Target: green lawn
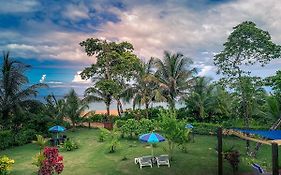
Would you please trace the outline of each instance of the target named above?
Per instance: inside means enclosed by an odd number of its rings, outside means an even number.
[[[64,156],[64,167],[63,175],[89,175],[93,174],[98,175],[135,174],[139,174],[143,175],[148,174],[170,174],[177,175],[175,174],[202,175],[213,175],[217,174],[217,155],[214,149],[216,145],[216,137],[195,135],[195,143],[190,143],[188,153],[183,153],[179,150],[175,150],[174,159],[171,163],[171,168],[154,166],[153,168],[145,167],[141,170],[134,163],[134,157],[148,155],[151,153],[151,149],[146,147],[146,145],[135,141],[122,140],[117,152],[112,154],[108,153],[105,143],[98,142],[98,134],[99,130],[93,129],[79,129],[74,132],[67,131],[67,135],[79,141],[80,147],[79,149],[72,152],[64,152],[60,153]],[[32,158],[38,151],[38,147],[32,143],[0,152],[0,155],[7,155],[16,161],[12,174],[17,175],[25,175],[36,174],[36,167],[31,164]],[[229,138],[224,139],[224,143],[233,144],[243,153],[245,143],[239,139],[227,137]],[[271,161],[271,148],[267,146],[264,146],[258,156],[264,160]],[[154,151],[156,155],[161,154],[165,154],[163,147],[167,146],[165,142],[158,144]],[[240,165],[240,172],[252,171],[243,161]],[[231,169],[227,162],[224,163],[224,174],[231,174]],[[124,161],[121,160],[125,155],[128,159]]]

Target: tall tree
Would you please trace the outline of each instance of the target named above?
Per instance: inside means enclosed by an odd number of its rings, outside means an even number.
[[[243,88],[243,77],[250,76],[250,71],[243,70],[243,67],[259,63],[263,66],[273,59],[281,57],[280,56],[281,47],[272,42],[270,34],[266,31],[263,30],[256,27],[255,23],[247,21],[238,25],[233,28],[234,30],[227,39],[227,40],[224,44],[224,50],[217,54],[214,58],[214,63],[218,68],[218,72],[225,76],[224,77],[232,86],[232,88],[240,88],[241,92],[241,105],[244,116],[244,122],[246,127],[249,128],[249,119],[250,117],[247,105],[247,99],[245,91]],[[247,142],[247,151],[249,154],[249,142]]]
[[[85,110],[89,108],[88,104],[87,104],[86,100],[82,99],[80,99],[74,89],[71,89],[69,93],[65,96],[65,111],[66,117],[67,117],[71,120],[72,124],[73,128],[74,127],[81,121],[80,119],[86,116],[89,112],[85,112]]]
[[[194,81],[194,76],[196,72],[196,68],[191,68],[192,61],[191,59],[186,57],[182,54],[181,53],[177,53],[173,54],[167,51],[164,51],[164,56],[163,60],[157,59],[155,59],[155,65],[157,69],[156,73],[155,74],[156,76],[159,80],[161,84],[160,85],[162,89],[162,93],[171,108],[175,108],[175,104],[178,98],[183,96],[186,95],[187,91],[191,86],[193,81]]]
[[[212,97],[212,95],[213,85],[210,85],[210,79],[209,79],[205,77],[199,77],[195,79],[194,86],[192,86],[191,91],[186,100],[185,101],[187,109],[194,115],[196,116],[199,121],[202,121],[208,117],[209,117],[207,109],[210,108]]]
[[[148,118],[148,109],[152,102],[158,102],[163,101],[165,100],[161,93],[159,85],[159,80],[154,76],[152,71],[153,59],[151,59],[146,63],[143,62],[141,68],[137,74],[135,75],[135,79],[133,84],[127,88],[124,92],[124,96],[128,99],[133,99],[133,107],[134,109],[136,105],[142,106],[140,105],[144,105],[145,108],[147,113],[146,114]]]
[[[56,125],[63,125],[63,123],[65,115],[65,100],[63,99],[58,99],[52,94],[45,97],[46,104],[45,102],[45,109],[44,113],[48,115],[49,117],[53,119]]]
[[[115,94],[120,91],[121,86],[112,80],[101,80],[103,81],[98,81],[94,86],[90,87],[85,90],[85,100],[88,102],[104,102],[104,103],[106,107],[108,117],[110,114],[110,105],[112,102],[113,98]]]
[[[0,78],[0,104],[1,120],[3,123],[3,127],[9,127],[10,125],[12,115],[17,111],[21,110],[28,106],[33,104],[36,101],[31,97],[35,97],[38,93],[37,89],[41,87],[47,87],[43,84],[36,84],[26,87],[29,82],[27,77],[24,74],[26,70],[30,68],[30,66],[18,61],[14,60],[9,56],[9,52],[3,52],[3,58],[1,67]]]
[[[116,81],[121,79],[130,80],[133,75],[139,67],[140,62],[136,55],[133,54],[133,47],[131,43],[125,42],[118,43],[114,42],[109,42],[105,40],[96,39],[90,38],[81,42],[80,45],[84,47],[85,51],[88,56],[96,56],[96,62],[89,67],[85,68],[81,74],[83,79],[92,79],[94,83],[98,83],[97,87],[91,88],[98,90],[104,95],[102,99],[103,99],[107,106],[107,108],[110,108],[110,104],[113,98],[113,96],[120,92],[123,88],[119,88],[114,90],[110,87],[119,87],[119,81]],[[119,92],[115,91],[119,89]]]

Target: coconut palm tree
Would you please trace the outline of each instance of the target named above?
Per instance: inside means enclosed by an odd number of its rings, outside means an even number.
[[[128,100],[133,99],[133,108],[134,110],[136,105],[140,106],[144,105],[147,112],[149,107],[152,103],[153,102],[158,102],[163,101],[165,100],[160,91],[159,86],[159,81],[152,73],[152,69],[153,59],[149,59],[148,63],[142,63],[142,67],[138,73],[135,77],[135,82],[123,92],[124,96],[123,99],[126,101],[130,101]],[[148,113],[147,114],[147,118],[148,117]]]
[[[80,99],[74,89],[71,89],[69,93],[65,96],[65,113],[66,117],[67,117],[71,120],[73,128],[74,127],[80,122],[80,119],[88,115],[90,113],[88,112],[85,113],[86,108],[87,109],[89,109],[89,107],[87,103],[84,99]]]
[[[107,114],[109,117],[110,113],[110,106],[113,99],[112,100],[112,95],[103,90],[98,88],[95,86],[91,87],[90,87],[85,90],[85,99],[88,103],[93,102],[104,102],[106,106]]]
[[[194,86],[192,86],[191,91],[189,95],[185,100],[187,109],[194,115],[198,117],[198,119],[202,121],[203,120],[210,115],[208,115],[208,110],[211,106],[212,96],[213,85],[210,84],[210,79],[205,77],[198,77],[195,79]]]
[[[30,66],[18,61],[14,60],[10,58],[9,52],[3,52],[3,61],[1,66],[0,77],[0,108],[1,118],[3,122],[3,126],[5,127],[9,126],[10,118],[19,108],[23,109],[36,102],[31,96],[35,97],[38,93],[37,89],[41,87],[46,87],[46,84],[36,84],[29,86],[25,85],[29,82],[27,77],[24,74],[25,71],[30,68]]]
[[[58,99],[52,94],[45,97],[46,104],[45,105],[45,109],[44,113],[53,119],[54,119],[56,125],[62,125],[64,120],[65,115],[65,100],[63,99]]]
[[[187,91],[191,86],[194,80],[194,74],[196,73],[196,69],[190,67],[192,63],[191,59],[186,57],[182,54],[181,53],[177,53],[173,54],[167,51],[164,51],[164,56],[163,60],[158,59],[154,59],[155,65],[157,69],[156,73],[155,74],[157,78],[158,78],[160,82],[160,86],[162,89],[162,93],[171,108],[175,108],[175,104],[178,98],[183,96],[187,94]]]

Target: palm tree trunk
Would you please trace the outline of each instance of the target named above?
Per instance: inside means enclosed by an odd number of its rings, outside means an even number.
[[[121,99],[117,99],[117,108],[118,114],[120,117],[123,112],[122,104],[120,100]]]
[[[149,109],[149,102],[147,102],[145,103],[145,107],[146,111],[145,109],[146,113],[146,118],[149,118],[148,107]]]

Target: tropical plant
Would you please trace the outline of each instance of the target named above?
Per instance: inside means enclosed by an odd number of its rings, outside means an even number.
[[[238,25],[233,28],[234,30],[230,35],[227,40],[224,44],[224,50],[217,54],[214,58],[214,63],[218,68],[218,73],[224,74],[224,83],[226,81],[230,88],[239,89],[240,93],[238,94],[241,99],[241,111],[243,114],[246,128],[249,128],[250,115],[247,100],[246,89],[242,86],[245,85],[244,81],[246,76],[250,76],[250,71],[245,71],[242,66],[247,66],[252,65],[258,63],[263,66],[273,59],[280,57],[281,51],[281,47],[275,44],[271,41],[271,37],[269,33],[260,29],[256,27],[255,23],[249,21],[245,21]],[[247,151],[249,154],[249,141],[247,141]]]
[[[2,126],[8,128],[11,124],[11,118],[16,111],[20,111],[26,109],[30,106],[35,103],[40,103],[31,97],[36,96],[38,93],[37,89],[43,87],[47,86],[43,84],[36,84],[26,87],[28,82],[28,78],[24,74],[26,70],[30,68],[30,66],[18,61],[14,60],[10,57],[9,52],[5,53],[4,51],[3,56],[3,62],[1,66],[0,77],[0,113],[1,120],[3,124]],[[14,126],[13,129],[16,129],[20,126]],[[14,125],[18,123],[13,123]]]
[[[58,100],[53,94],[45,97],[46,102],[45,107],[44,114],[48,115],[48,116],[54,120],[55,124],[59,125],[63,125],[62,124],[64,120],[65,114],[65,101],[64,99],[60,99]]]
[[[194,85],[191,89],[190,92],[185,101],[186,106],[187,110],[189,110],[192,115],[196,117],[198,121],[202,121],[209,117],[208,110],[208,109],[212,108],[212,91],[214,86],[212,85],[210,85],[210,79],[209,79],[205,77],[197,77],[195,80]]]
[[[63,143],[58,146],[62,149],[60,150],[67,151],[72,151],[79,148],[78,144],[75,140],[71,139],[67,139],[63,142],[65,143]]]
[[[42,135],[36,135],[36,139],[38,139],[31,142],[33,143],[36,144],[40,147],[40,152],[42,152],[42,151],[47,144],[48,143],[48,139],[44,138]]]
[[[133,98],[133,110],[137,104],[139,107],[143,104],[147,112],[146,115],[147,119],[148,117],[148,109],[152,102],[160,102],[165,100],[161,93],[159,85],[159,80],[153,75],[152,70],[153,59],[151,59],[146,63],[142,62],[141,68],[137,74],[135,76],[135,82],[124,91],[124,99],[128,101],[132,98]]]
[[[83,118],[88,115],[91,111],[89,112],[83,112],[90,107],[88,105],[86,101],[87,100],[82,99],[82,101],[78,96],[74,89],[71,89],[69,93],[65,96],[65,115],[70,119],[72,123],[72,127],[75,127],[81,120],[81,118]]]
[[[186,57],[182,54],[181,53],[177,53],[173,54],[167,51],[164,51],[164,56],[163,60],[157,59],[154,60],[156,68],[157,69],[155,75],[159,80],[160,82],[160,86],[162,91],[162,95],[166,98],[166,100],[171,108],[175,108],[175,104],[178,99],[179,98],[186,95],[189,88],[190,88],[193,83],[194,76],[196,72],[196,68],[191,68],[192,61],[191,59]]]
[[[8,157],[4,155],[5,156],[1,156],[0,159],[0,175],[8,175],[12,169],[12,165],[16,162],[12,159],[11,159]]]
[[[173,154],[176,144],[178,144],[185,147],[184,149],[186,150],[186,145],[185,145],[188,141],[188,135],[189,131],[186,129],[185,128],[185,123],[182,121],[178,121],[176,118],[177,115],[175,110],[161,110],[159,116],[161,119],[159,122],[159,126],[162,132],[168,143],[168,149],[169,155],[171,159],[173,158]]]
[[[86,94],[93,93],[91,99],[95,100],[104,101],[106,105],[107,109],[107,114],[110,115],[110,104],[114,96],[119,98],[119,95],[123,90],[118,83],[124,80],[130,80],[133,75],[139,67],[139,60],[136,55],[133,54],[133,47],[131,43],[125,42],[118,43],[114,42],[109,42],[105,40],[96,39],[92,38],[88,38],[87,40],[81,42],[80,45],[85,48],[85,52],[86,52],[88,56],[96,56],[97,60],[95,64],[93,64],[89,67],[85,68],[81,74],[83,79],[92,79],[96,85],[87,90]]]
[[[64,168],[63,161],[63,156],[59,155],[59,153],[58,148],[54,147],[45,147],[44,149],[43,156],[44,154],[44,159],[41,166],[40,166],[38,171],[38,175],[46,175],[61,174]]]
[[[119,140],[120,136],[118,130],[116,126],[115,127],[114,125],[113,130],[110,131],[110,130],[103,128],[99,128],[102,133],[103,131],[103,133],[105,137],[105,141],[108,146],[109,150],[109,153],[113,153],[116,152],[117,147],[119,144]]]
[[[110,115],[110,106],[112,102],[113,98],[113,94],[115,94],[118,90],[120,87],[117,83],[111,80],[106,80],[108,81],[102,81],[98,82],[95,86],[90,87],[85,90],[85,101],[89,102],[87,103],[94,102],[104,102],[106,106],[107,114],[109,117]]]

